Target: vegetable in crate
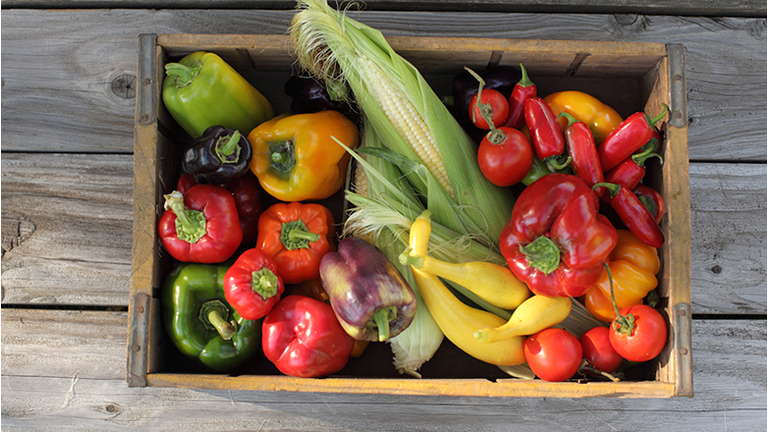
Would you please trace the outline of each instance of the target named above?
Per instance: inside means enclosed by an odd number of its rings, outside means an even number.
[[[525,125],[524,106],[527,99],[537,96],[537,86],[531,81],[523,64],[519,63],[522,76],[520,80],[515,85],[508,101],[509,109],[509,113],[505,121],[502,126],[514,128],[519,130]]]
[[[621,184],[632,190],[640,183],[645,176],[646,172],[645,161],[652,157],[658,157],[661,161],[661,156],[655,153],[649,151],[647,152],[632,155],[623,161],[611,170],[605,174],[604,181],[610,183]],[[609,203],[609,196],[603,194],[602,198]]]
[[[618,354],[629,361],[640,362],[651,360],[660,354],[666,344],[667,334],[667,327],[663,316],[653,308],[647,305],[641,304],[630,306],[621,310],[610,324],[609,341]]]
[[[549,165],[556,169],[560,169],[566,166],[570,161],[565,152],[565,140],[562,129],[554,113],[544,100],[538,97],[533,97],[525,100],[524,112],[526,125],[528,128],[531,139],[531,143],[537,157],[545,161]]]
[[[173,344],[185,355],[216,371],[227,371],[247,360],[259,351],[261,342],[261,320],[246,320],[227,303],[224,291],[224,278],[228,267],[223,265],[199,264],[178,264],[166,278],[161,295],[163,324]]]
[[[575,175],[583,180],[590,187],[597,183],[604,182],[604,174],[600,164],[599,158],[593,135],[591,131],[585,123],[566,113],[562,113],[557,117],[564,117],[568,119],[568,123],[564,130],[568,151],[571,158],[571,166]],[[598,188],[594,190],[598,197],[603,195],[604,189]]]
[[[287,80],[284,86],[285,93],[292,98],[290,108],[292,112],[298,114],[319,112],[326,110],[331,110],[338,111],[348,116],[351,112],[350,105],[346,102],[348,89],[344,88],[334,88],[328,89],[325,84],[311,77],[296,76],[294,75]]]
[[[654,218],[657,223],[661,223],[661,220],[665,212],[665,206],[663,198],[657,190],[643,184],[638,184],[633,190],[634,193]]]
[[[555,328],[548,328],[527,338],[524,343],[525,359],[532,370],[540,379],[550,382],[560,382],[568,380],[576,374],[582,362],[583,351],[578,339],[566,330]]]
[[[197,183],[227,185],[239,178],[249,171],[252,155],[252,148],[246,137],[237,130],[226,128],[222,126],[212,126],[204,131],[201,137],[195,139],[190,147],[182,154],[182,170],[194,176]]]
[[[607,136],[611,132],[623,121],[622,117],[611,107],[605,104],[596,98],[586,93],[579,91],[561,91],[549,95],[543,98],[551,108],[557,117],[562,113],[566,113],[587,124],[592,132],[597,145],[600,145]]]
[[[513,273],[521,280],[525,281],[531,291],[538,295],[579,297],[599,279],[603,271],[603,264],[617,241],[616,230],[604,216],[598,214],[599,200],[582,179],[572,175],[553,173],[541,178],[523,190],[500,237],[500,249]]]
[[[416,312],[416,298],[411,288],[402,275],[381,250],[363,239],[349,237],[340,241],[337,252],[327,253],[320,262],[320,275],[331,305],[340,323],[347,333],[356,340],[375,341],[384,341],[399,334],[411,324]]]
[[[603,187],[607,189],[610,204],[622,221],[633,234],[646,244],[659,249],[664,244],[664,236],[655,218],[632,191],[623,185],[608,183],[598,183],[592,187]]]
[[[279,273],[285,283],[293,284],[320,277],[319,268],[321,260],[326,253],[335,250],[334,242],[335,230],[333,215],[328,208],[320,204],[292,202],[273,204],[260,215],[258,223],[258,235],[255,246],[268,254],[275,262]]]
[[[277,199],[285,202],[326,199],[341,189],[346,179],[346,172],[350,157],[344,148],[338,144],[336,139],[353,150],[359,143],[357,127],[338,111],[329,110],[316,113],[281,115],[258,126],[249,133],[248,139],[253,147],[253,157],[250,168],[258,178],[264,190]]]
[[[179,62],[165,64],[167,76],[163,81],[162,94],[164,105],[176,121],[193,139],[201,136],[209,127],[218,125],[237,130],[246,135],[258,125],[274,116],[274,111],[269,101],[241,75],[220,57],[214,53],[199,51],[183,57]]]
[[[667,105],[663,105],[664,109],[658,116],[651,118],[643,112],[638,112],[630,116],[626,119],[610,133],[600,145],[598,151],[602,167],[605,173],[609,171],[645,145],[654,138],[654,125],[666,116],[668,109]]]
[[[616,316],[611,297],[611,284],[614,289],[615,301],[619,309],[636,304],[641,304],[648,293],[657,287],[658,283],[656,276],[660,269],[660,260],[656,249],[644,243],[628,230],[617,229],[618,239],[615,247],[609,256],[609,269],[613,280],[609,280],[608,272],[604,272],[599,281],[587,291],[584,297],[584,305],[592,315],[601,320],[609,322]]]
[[[279,300],[284,290],[282,279],[278,273],[276,264],[265,252],[259,249],[253,248],[245,251],[239,256],[225,274],[224,283],[225,296],[230,305],[245,319],[254,320],[264,317],[274,306]]]
[[[582,334],[579,340],[582,347],[583,357],[589,365],[598,371],[609,374],[615,371],[622,363],[624,359],[618,354],[610,343],[609,336],[610,330],[606,327],[599,326],[593,328]]]
[[[509,112],[509,104],[506,97],[498,91],[493,89],[483,89],[485,82],[479,75],[467,67],[464,69],[475,77],[478,82],[478,92],[474,95],[470,101],[468,115],[473,124],[480,129],[489,130],[499,126],[506,120]]]
[[[262,348],[265,355],[283,374],[296,377],[322,377],[339,371],[345,366],[354,345],[354,339],[346,333],[338,321],[330,305],[321,301],[308,297],[296,295],[292,295],[282,298],[263,320],[263,333]]]
[[[467,70],[463,70],[454,77],[452,87],[453,105],[455,106],[456,114],[461,122],[471,124],[468,114],[471,99],[478,93],[478,83],[476,78]],[[482,70],[476,73],[485,81],[484,88],[495,90],[508,97],[513,91],[516,84],[521,78],[520,72],[516,68],[505,66],[497,66]]]
[[[483,342],[492,342],[518,336],[525,336],[534,334],[561,323],[567,318],[571,310],[572,302],[571,297],[553,297],[538,295],[534,295],[522,303],[519,307],[515,309],[509,321],[500,327],[483,329],[474,332],[474,337]]]
[[[243,234],[240,226],[236,203],[231,193],[225,188],[214,185],[195,185],[183,194],[177,190],[165,196],[165,211],[158,221],[158,235],[165,249],[176,259],[183,262],[214,263],[222,262],[230,258],[241,244]]]

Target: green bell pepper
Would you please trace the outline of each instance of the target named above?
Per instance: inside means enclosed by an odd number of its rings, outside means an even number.
[[[226,302],[224,290],[224,276],[229,266],[208,264],[184,263],[177,266],[166,279],[161,296],[164,324],[167,332],[174,344],[184,355],[196,359],[204,365],[216,371],[230,370],[261,350],[261,320],[245,320]]]
[[[201,136],[206,129],[212,126],[221,126],[239,131],[246,137],[256,126],[274,117],[273,107],[267,99],[241,75],[220,57],[214,53],[199,51],[186,56],[176,63],[169,63],[165,65],[167,77],[164,79],[162,91],[163,101],[170,114],[193,139]]]

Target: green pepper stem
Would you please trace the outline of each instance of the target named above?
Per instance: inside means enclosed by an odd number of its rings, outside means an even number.
[[[267,300],[277,294],[279,286],[279,280],[276,274],[266,267],[262,267],[262,268],[251,273],[251,289],[262,297],[262,299]]]
[[[289,239],[294,240],[307,240],[310,242],[317,242],[320,238],[320,234],[311,232],[300,229],[292,229],[289,233]]]
[[[379,339],[380,342],[386,341],[389,337],[390,331],[389,325],[390,319],[390,313],[393,308],[383,308],[377,310],[374,314],[374,320],[378,329]]]
[[[530,87],[535,84],[530,80],[526,69],[520,61],[519,65],[521,70],[521,78],[519,82],[517,83],[522,87],[526,87],[524,88]]]
[[[189,85],[198,75],[202,67],[202,63],[198,61],[188,66],[180,63],[169,63],[165,65],[166,75],[175,77],[175,84],[177,88],[180,88]]]
[[[590,188],[594,191],[597,187],[602,187],[606,188],[609,192],[611,198],[615,197],[620,191],[622,185],[604,182],[601,182],[594,185]]]
[[[663,158],[659,154],[650,150],[642,153],[639,153],[631,156],[632,160],[640,167],[645,167],[645,162],[649,159],[653,157],[657,157],[660,161],[661,164],[663,164]]]
[[[229,310],[225,304],[219,299],[204,302],[199,313],[199,318],[205,327],[212,330],[216,330],[221,338],[225,340],[230,340],[236,332],[236,324],[234,321],[228,322],[227,319],[229,316]]]
[[[286,249],[291,250],[302,248],[308,248],[310,242],[317,242],[321,238],[320,234],[311,232],[306,226],[302,219],[297,219],[299,220],[283,223],[281,230],[281,234],[280,239]]]
[[[669,109],[669,107],[665,104],[661,104],[664,108],[663,112],[657,116],[652,118],[646,115],[646,118],[650,127],[654,127],[656,123],[662,119],[667,113]]]
[[[616,316],[612,325],[617,332],[631,335],[634,329],[634,317],[631,313],[625,316],[621,315],[615,300],[615,293],[612,276],[610,270],[608,263],[604,263],[608,275],[611,294],[611,300]]]
[[[238,163],[240,156],[241,148],[239,144],[241,137],[239,130],[235,130],[232,134],[219,138],[215,145],[215,151],[219,159],[224,163]]]
[[[179,191],[174,191],[170,194],[164,195],[165,199],[164,208],[173,212],[176,216],[176,225],[177,237],[190,243],[195,243],[207,233],[206,227],[205,216],[201,211],[186,209],[184,203],[184,195]]]
[[[657,211],[658,213],[658,208],[655,202],[650,198],[646,196],[638,196],[639,201],[643,204],[644,207],[648,210],[651,215],[656,215]]]
[[[557,155],[546,158],[545,161],[549,169],[553,172],[561,170],[567,167],[571,162],[571,157],[569,154],[563,161],[563,155]]]
[[[563,112],[558,115],[558,118],[562,117],[567,119],[568,121],[568,125],[566,126],[570,126],[580,121],[570,114],[565,112]]]
[[[556,244],[548,237],[541,235],[532,242],[525,246],[520,246],[520,250],[527,258],[529,262],[529,266],[533,267],[548,275],[558,268],[560,264],[560,251]]]

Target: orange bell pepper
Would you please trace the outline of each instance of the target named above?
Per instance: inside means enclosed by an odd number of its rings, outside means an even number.
[[[351,156],[336,140],[353,149],[358,146],[359,140],[357,128],[350,120],[337,111],[328,110],[316,113],[281,115],[259,125],[248,134],[248,141],[252,144],[253,154],[250,167],[265,191],[279,200],[285,202],[326,199],[341,189],[345,181],[348,164]]]
[[[648,293],[657,287],[658,283],[656,276],[660,269],[660,262],[657,249],[645,244],[627,230],[619,229],[617,245],[609,256],[610,261],[609,266],[612,279],[616,303],[619,310],[631,305],[642,304],[645,297]],[[597,318],[606,321],[611,321],[615,316],[615,311],[611,299],[611,290],[608,272],[604,271],[602,276],[598,283],[587,291],[584,297],[585,306],[589,312]]]
[[[596,98],[586,93],[578,91],[562,91],[548,95],[544,99],[553,111],[556,117],[564,112],[587,124],[592,132],[596,143],[599,146],[608,134],[622,122],[622,117],[611,107],[605,104]],[[560,118],[559,121],[563,130],[567,126],[568,122],[566,118]]]

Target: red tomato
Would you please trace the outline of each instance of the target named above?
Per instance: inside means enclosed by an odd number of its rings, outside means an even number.
[[[564,381],[574,376],[580,367],[582,359],[582,348],[577,338],[563,329],[549,328],[528,337],[524,342],[523,347],[526,360],[529,366],[536,376],[543,380],[551,382],[559,382]]]
[[[628,360],[638,362],[648,361],[659,355],[666,343],[667,331],[666,323],[660,313],[648,305],[641,304],[628,306],[619,312],[622,317],[631,314],[634,318],[634,326],[629,335],[617,329],[618,316],[612,321],[609,334],[610,343],[619,355]]]
[[[483,89],[482,92],[481,104],[478,104],[478,96],[476,93],[470,101],[468,114],[474,125],[479,128],[487,130],[491,129],[488,123],[483,116],[486,112],[486,117],[490,118],[494,126],[497,127],[505,121],[509,113],[509,106],[507,98],[503,94],[496,90],[490,89]]]
[[[591,329],[584,333],[579,339],[583,352],[583,358],[587,360],[591,366],[603,372],[611,373],[619,367],[623,359],[615,350],[610,343],[609,338],[609,334],[610,330],[605,327],[599,326]]]
[[[523,180],[531,169],[533,162],[533,150],[527,137],[519,130],[508,127],[501,127],[486,135],[478,149],[478,162],[480,170],[489,181],[497,186],[506,187],[516,184]],[[503,137],[501,142],[497,144],[492,143],[499,136]]]

